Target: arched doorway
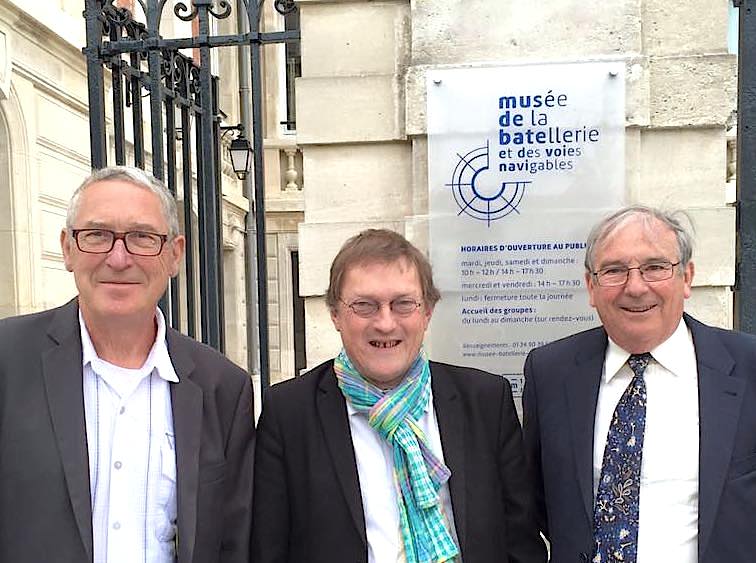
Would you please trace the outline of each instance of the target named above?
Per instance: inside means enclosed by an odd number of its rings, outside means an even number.
[[[4,108],[0,104],[0,256],[4,265],[0,270],[0,318],[14,315],[19,313],[16,268],[16,256],[14,228],[15,224],[10,161],[11,157],[11,147],[7,120]]]

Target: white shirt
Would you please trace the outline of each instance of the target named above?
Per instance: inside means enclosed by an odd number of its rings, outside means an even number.
[[[162,313],[156,309],[157,337],[143,366],[138,369],[122,368],[98,358],[80,311],[79,313],[83,358],[83,383],[87,441],[88,448],[94,548],[94,563],[171,563],[175,561],[176,521],[176,470],[174,434],[169,382],[178,382],[165,342],[165,323]]]
[[[394,478],[392,449],[368,423],[367,414],[357,412],[347,400],[347,408],[359,479],[366,529],[366,535],[368,546],[368,563],[402,563],[406,561],[400,527],[396,488]],[[438,459],[444,461],[440,435],[435,412],[432,406],[432,391],[427,407],[418,424],[425,435],[431,450]],[[459,544],[454,523],[451,499],[447,481],[439,491],[442,510],[449,524],[451,535],[457,545]]]
[[[644,372],[647,394],[646,420],[642,459],[639,510],[638,563],[672,562],[677,563],[697,563],[698,524],[699,424],[698,379],[695,352],[691,336],[682,318],[676,330],[667,340],[651,351],[653,359]],[[630,355],[610,339],[605,358],[604,371],[599,391],[594,432],[593,477],[595,495],[600,475],[607,435],[616,405],[632,378],[632,372],[626,362]]]

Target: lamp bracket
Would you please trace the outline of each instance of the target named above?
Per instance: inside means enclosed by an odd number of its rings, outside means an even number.
[[[221,138],[223,138],[230,132],[235,130],[239,132],[239,136],[244,136],[245,126],[241,123],[235,125],[226,125],[228,126],[221,125],[220,128],[221,134]]]

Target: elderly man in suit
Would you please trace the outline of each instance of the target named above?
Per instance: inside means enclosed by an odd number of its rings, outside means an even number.
[[[253,443],[252,386],[247,375],[218,353],[170,329],[157,305],[170,277],[176,275],[184,250],[184,238],[179,234],[175,200],[163,184],[136,168],[116,167],[96,171],[73,194],[61,240],[65,266],[74,275],[79,297],[60,308],[0,321],[0,561],[18,563],[135,563],[241,563],[249,561]]]
[[[591,304],[596,308],[604,326],[565,338],[532,351],[525,364],[524,428],[528,459],[536,479],[542,530],[551,543],[552,560],[560,563],[586,561],[605,563],[746,563],[754,560],[756,537],[752,531],[756,504],[756,411],[748,406],[756,403],[756,337],[706,326],[683,312],[684,301],[690,294],[694,271],[691,236],[677,214],[634,205],[620,210],[600,222],[590,234],[586,248],[585,273]]]
[[[256,563],[416,563],[462,561],[466,563],[545,562],[545,549],[535,525],[530,486],[525,471],[520,429],[507,379],[469,369],[428,361],[422,349],[423,338],[438,296],[427,259],[401,236],[390,231],[370,229],[348,240],[332,263],[327,301],[335,328],[340,332],[343,348],[338,356],[299,378],[274,386],[268,393],[258,427],[258,443],[256,453],[253,558]]]

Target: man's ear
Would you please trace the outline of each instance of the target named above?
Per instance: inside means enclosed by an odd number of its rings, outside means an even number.
[[[184,255],[186,244],[186,238],[182,235],[178,235],[171,241],[171,245],[169,255],[169,272],[172,277],[176,276],[179,272],[181,262]]]
[[[695,271],[695,267],[693,261],[689,261],[686,266],[683,272],[684,290],[684,296],[686,299],[690,297],[692,289],[692,282],[694,275]]]
[[[596,290],[594,276],[589,272],[585,272],[585,278],[586,286],[588,290],[589,302],[592,307],[595,307],[594,298],[594,291]]]
[[[73,239],[69,233],[67,229],[62,229],[60,235],[60,242],[63,255],[64,263],[67,271],[71,272],[73,271],[72,256],[73,251],[72,248]]]
[[[428,330],[427,329],[431,320],[434,309],[434,306],[424,306],[423,309],[422,313],[425,317],[424,330]]]
[[[340,332],[340,319],[337,311],[335,307],[334,308],[330,308],[330,314],[334,327],[336,331]]]

